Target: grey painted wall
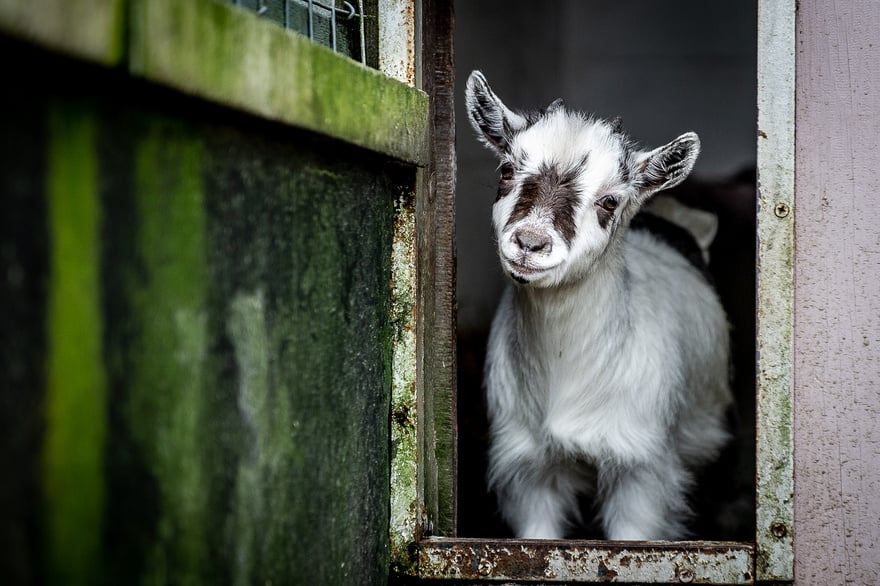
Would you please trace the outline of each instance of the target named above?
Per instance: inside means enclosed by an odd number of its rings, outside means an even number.
[[[795,188],[795,388],[794,392],[795,498],[795,583],[815,585],[876,584],[880,575],[880,412],[880,211],[876,203],[880,182],[876,171],[880,163],[880,51],[877,34],[880,23],[880,4],[873,0],[836,3],[826,0],[801,0],[797,14]]]
[[[463,87],[469,72],[481,68],[500,97],[513,108],[541,107],[561,96],[569,106],[607,117],[622,115],[627,132],[646,146],[657,146],[690,129],[700,134],[704,148],[693,175],[706,180],[724,179],[755,163],[756,102],[756,5],[754,0],[721,3],[692,0],[669,3],[650,0],[562,0],[537,3],[520,0],[460,0],[456,2],[457,146],[458,162],[457,219],[459,329],[485,329],[504,282],[498,269],[488,220],[496,186],[495,158],[475,141],[464,110]]]

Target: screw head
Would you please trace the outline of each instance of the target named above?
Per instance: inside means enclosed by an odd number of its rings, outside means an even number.
[[[780,218],[784,218],[788,216],[790,212],[790,209],[787,203],[783,202],[778,202],[775,206],[774,211],[776,216]]]
[[[682,583],[691,583],[694,579],[694,574],[692,570],[688,568],[681,568],[678,573],[678,580]]]
[[[482,558],[479,562],[477,568],[478,573],[483,576],[487,576],[491,574],[493,569],[493,565],[488,559]]]
[[[787,527],[783,522],[779,521],[774,521],[770,526],[770,533],[775,537],[781,539],[787,535]]]

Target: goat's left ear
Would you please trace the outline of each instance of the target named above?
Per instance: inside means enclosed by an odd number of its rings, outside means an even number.
[[[693,168],[700,151],[700,141],[698,136],[691,131],[680,136],[668,144],[638,156],[637,161],[637,174],[635,180],[639,193],[638,198],[644,201],[656,192],[676,186],[688,176]]]
[[[483,74],[479,71],[473,71],[469,77],[466,87],[466,102],[469,121],[483,143],[499,155],[507,153],[509,149],[509,144],[513,134],[527,125],[527,119],[509,109],[492,90]]]

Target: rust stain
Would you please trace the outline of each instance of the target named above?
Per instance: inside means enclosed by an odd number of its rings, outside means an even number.
[[[641,542],[490,540],[446,538],[432,538],[420,542],[419,575],[427,579],[519,580],[553,582],[588,581],[596,582],[705,583],[753,584],[751,569],[755,550],[751,545],[717,542]]]
[[[614,569],[610,568],[605,564],[604,560],[600,560],[598,564],[597,576],[603,581],[607,582],[614,581],[618,574]]]

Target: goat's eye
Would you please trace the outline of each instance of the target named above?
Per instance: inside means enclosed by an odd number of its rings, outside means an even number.
[[[514,172],[514,168],[512,164],[508,163],[503,163],[500,168],[501,174],[501,180],[509,180],[513,179]]]
[[[619,205],[619,201],[615,196],[611,195],[606,195],[599,199],[596,203],[600,206],[605,210],[610,212],[615,210]]]

